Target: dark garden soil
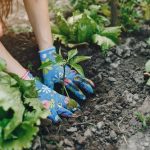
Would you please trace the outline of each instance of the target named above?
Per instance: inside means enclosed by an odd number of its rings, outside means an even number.
[[[81,112],[78,112],[79,117],[75,119],[63,119],[63,122],[59,125],[52,125],[50,121],[46,120],[42,121],[39,133],[33,144],[32,149],[41,150],[63,149],[68,150],[111,150],[124,149],[119,145],[128,143],[128,138],[137,133],[141,128],[141,124],[136,119],[135,112],[140,111],[150,113],[150,108],[147,106],[150,102],[150,89],[145,85],[145,81],[143,75],[145,62],[150,58],[150,46],[145,42],[147,38],[148,33],[145,34],[137,34],[136,36],[124,37],[120,45],[110,50],[106,56],[101,54],[98,47],[93,46],[93,47],[80,48],[80,54],[89,55],[93,56],[91,60],[83,64],[85,71],[87,77],[92,79],[96,83],[95,95],[88,97],[87,101],[84,102],[81,107]],[[17,35],[13,34],[9,34],[3,37],[2,42],[14,57],[24,66],[32,71],[34,75],[41,76],[41,74],[38,70],[40,63],[36,44],[32,33],[26,33]],[[143,150],[147,148],[150,144],[150,142],[144,146]]]

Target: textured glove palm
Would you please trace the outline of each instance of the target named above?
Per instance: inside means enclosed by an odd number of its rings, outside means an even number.
[[[61,95],[55,91],[51,89],[37,80],[29,73],[28,75],[30,79],[36,80],[35,81],[35,85],[38,92],[38,95],[40,100],[43,104],[46,109],[49,109],[50,113],[48,117],[51,120],[55,123],[60,122],[61,120],[59,116],[59,115],[65,117],[72,117],[73,113],[79,106],[77,102],[72,99],[69,98],[62,95]]]

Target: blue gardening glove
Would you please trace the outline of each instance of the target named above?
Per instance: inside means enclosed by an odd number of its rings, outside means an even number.
[[[34,78],[30,73],[28,73],[28,77],[33,80],[35,80],[35,85],[38,92],[39,99],[40,99],[46,109],[49,109],[50,113],[51,114],[47,117],[55,123],[57,123],[61,121],[59,115],[65,117],[72,117],[73,113],[79,106],[79,104],[75,101],[74,100],[69,98],[62,95],[61,95],[55,91],[46,86],[39,81]]]
[[[68,89],[78,97],[79,99],[84,100],[86,99],[86,97],[83,93],[79,88],[79,87],[85,91],[86,92],[90,94],[94,93],[93,92],[94,83],[90,80],[78,74],[75,70],[71,70],[69,66],[66,66],[65,71],[65,78],[64,83],[67,89]],[[63,76],[64,70],[62,66],[56,64],[51,67],[47,67],[43,69],[43,76],[45,85],[49,86],[49,87],[53,88],[55,83],[62,83],[63,81]],[[51,61],[55,62],[56,52],[56,51],[55,47],[52,47],[52,48],[44,50],[39,52],[40,54],[40,58],[42,63],[49,62],[47,61]]]

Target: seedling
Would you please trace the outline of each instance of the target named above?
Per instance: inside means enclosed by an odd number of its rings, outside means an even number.
[[[70,68],[73,69],[77,71],[80,75],[84,76],[84,72],[82,67],[79,63],[86,60],[91,59],[91,57],[89,56],[77,56],[78,52],[77,49],[70,50],[67,55],[67,57],[68,58],[64,59],[61,52],[61,48],[59,51],[59,54],[55,54],[56,58],[55,57],[55,62],[50,61],[50,60],[42,64],[39,69],[46,69],[47,67],[51,67],[50,68],[54,66],[52,65],[58,65],[62,66],[64,71],[63,70],[62,84],[65,91],[68,97],[69,97],[69,95],[65,87],[64,82],[66,75],[66,67],[68,66],[72,67]]]
[[[150,116],[149,115],[145,115],[139,112],[137,112],[136,115],[137,119],[142,123],[142,127],[145,129],[147,129],[150,123]]]

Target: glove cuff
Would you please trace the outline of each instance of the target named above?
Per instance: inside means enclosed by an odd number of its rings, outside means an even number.
[[[32,74],[31,74],[29,70],[26,70],[26,71],[22,77],[21,78],[21,79],[26,80],[34,80],[35,79]]]
[[[50,60],[51,61],[55,62],[55,60],[56,54],[55,56],[56,52],[56,48],[54,47],[49,48],[44,50],[39,51],[39,55],[40,55],[41,62],[45,62]]]
[[[28,80],[29,74],[30,73],[29,70],[26,70],[26,71],[22,77],[21,78],[21,79],[26,80]]]

